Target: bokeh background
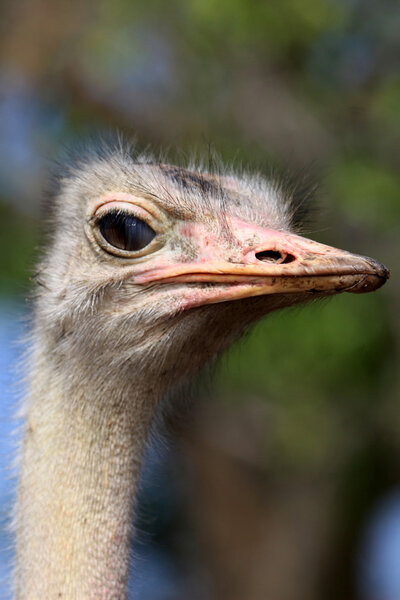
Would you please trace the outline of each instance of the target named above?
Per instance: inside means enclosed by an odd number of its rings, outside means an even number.
[[[121,131],[137,138],[139,148],[163,149],[172,161],[188,154],[218,152],[223,159],[265,168],[271,163],[314,176],[321,184],[319,216],[307,232],[310,237],[379,259],[392,269],[392,279],[379,293],[363,296],[343,295],[320,305],[270,316],[224,358],[212,384],[200,386],[195,417],[174,443],[153,444],[148,452],[137,518],[138,537],[132,554],[136,557],[131,586],[139,600],[337,600],[400,600],[400,314],[398,300],[400,293],[400,3],[396,0],[144,0],[83,1],[19,0],[0,3],[0,385],[1,522],[5,525],[15,485],[9,476],[14,406],[21,389],[17,366],[29,306],[24,299],[29,293],[40,228],[42,195],[49,166],[62,149],[99,132]],[[2,581],[9,574],[10,538],[4,526],[0,535]],[[8,598],[5,582],[0,593]]]

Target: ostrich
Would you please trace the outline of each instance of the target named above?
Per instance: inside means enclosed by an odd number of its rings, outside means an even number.
[[[387,269],[376,261],[317,243],[294,233],[300,209],[285,186],[257,175],[228,173],[220,174],[162,164],[120,148],[89,152],[68,165],[61,174],[51,210],[52,233],[38,271],[31,340],[29,388],[26,400],[16,513],[15,595],[17,599],[118,600],[125,598],[133,505],[144,447],[156,411],[162,398],[186,381],[203,365],[210,362],[251,324],[273,310],[342,292],[362,293],[376,290],[389,276]]]

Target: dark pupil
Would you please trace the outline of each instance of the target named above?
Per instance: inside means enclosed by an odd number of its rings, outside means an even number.
[[[150,243],[156,235],[153,229],[144,222],[133,215],[117,211],[113,211],[100,218],[99,225],[100,233],[107,242],[113,246],[120,249],[130,251],[137,251],[142,249]]]

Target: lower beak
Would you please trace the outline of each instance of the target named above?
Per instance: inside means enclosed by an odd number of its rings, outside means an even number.
[[[343,251],[293,234],[267,231],[264,241],[251,249],[242,248],[240,259],[236,256],[234,263],[232,257],[198,261],[164,266],[139,278],[144,282],[199,284],[209,285],[193,286],[191,306],[199,305],[270,294],[307,293],[319,295],[329,295],[341,292],[362,293],[374,291],[383,285],[389,277],[389,271],[385,266],[373,259]]]

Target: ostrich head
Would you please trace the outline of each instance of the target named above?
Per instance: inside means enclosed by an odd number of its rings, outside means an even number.
[[[143,382],[163,388],[187,375],[212,358],[248,325],[274,309],[345,291],[356,293],[370,291],[382,286],[389,272],[376,261],[320,244],[294,234],[298,208],[286,188],[257,175],[227,173],[222,176],[132,158],[127,152],[119,150],[80,158],[61,178],[54,214],[54,235],[41,267],[39,279],[42,284],[37,304],[37,327],[52,342],[58,359],[72,361],[72,368],[85,369],[88,378],[114,370],[130,378],[133,363]]]

